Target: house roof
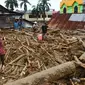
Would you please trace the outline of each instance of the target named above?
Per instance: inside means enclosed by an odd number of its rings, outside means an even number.
[[[64,3],[66,6],[72,6],[74,2],[77,2],[79,4],[83,4],[83,0],[63,0],[60,2],[60,6],[61,8]]]
[[[23,13],[20,13],[12,11],[7,9],[1,5],[0,6],[0,15],[23,15]]]

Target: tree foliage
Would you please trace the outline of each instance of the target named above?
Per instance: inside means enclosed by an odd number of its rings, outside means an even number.
[[[18,7],[18,3],[17,0],[6,0],[5,3],[6,5],[5,6],[9,9],[13,11],[14,10],[14,6],[15,8]]]
[[[51,3],[50,5],[49,1],[51,0],[39,0],[38,5],[39,3],[39,10],[40,12],[43,16],[44,22],[45,20],[46,13],[45,12],[50,10]]]
[[[20,5],[21,9],[24,4],[24,10],[26,13],[27,9],[27,4],[31,5],[31,3],[27,0],[18,0],[21,1]]]
[[[40,7],[38,3],[36,7],[35,5],[32,6],[33,10],[32,8],[32,13],[37,19],[38,20],[39,15],[40,17],[40,8],[38,7]]]

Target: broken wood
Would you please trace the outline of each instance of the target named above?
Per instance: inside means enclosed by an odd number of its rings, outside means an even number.
[[[70,80],[71,84],[74,85],[75,85],[72,80],[71,78]]]
[[[17,61],[23,57],[24,56],[26,55],[24,54],[23,54],[19,56],[14,60],[9,63],[10,64],[11,64]]]
[[[39,42],[36,40],[34,40],[33,35],[33,33],[28,31],[28,28],[25,35],[25,32],[14,32],[16,31],[9,32],[7,29],[7,32],[3,32],[4,36],[5,34],[6,40],[5,40],[6,42],[4,46],[7,51],[7,52],[5,56],[6,59],[5,60],[6,65],[5,68],[5,74],[11,76],[16,76],[15,79],[16,80],[25,77],[25,75],[21,77],[20,75],[21,73],[25,74],[26,72],[26,76],[28,76],[34,74],[34,73],[42,71],[52,67],[55,66],[57,67],[57,65],[62,64],[66,62],[71,61],[73,60],[73,56],[77,56],[79,57],[83,52],[84,54],[84,48],[83,44],[79,42],[79,41],[73,33],[75,31],[70,32],[70,31],[68,32],[64,30],[62,32],[61,30],[57,31],[56,31],[57,29],[49,30],[47,34],[47,39],[48,40]],[[60,70],[58,68],[57,75],[58,73],[61,75],[55,76],[59,78],[62,75],[63,77],[67,77],[67,75],[66,73],[69,73],[68,75],[70,75],[69,69],[68,71],[68,68],[66,72],[65,74],[62,74],[61,70],[61,67]],[[84,68],[84,63],[81,64],[81,61],[80,64],[76,63],[78,67],[79,66],[80,66]],[[7,77],[5,78],[6,82],[12,79],[12,78]],[[25,54],[20,58],[18,58],[21,55]],[[62,68],[66,70],[66,67]],[[85,38],[82,39],[80,35],[79,35],[82,40]],[[84,37],[84,36],[85,35],[81,36]],[[27,67],[26,65],[27,62]],[[25,69],[24,71],[22,70]],[[40,79],[36,80],[37,81]],[[18,59],[17,61],[17,57]],[[31,62],[30,60],[31,58]],[[54,79],[56,79],[55,77]],[[32,59],[33,58],[35,59]],[[77,62],[77,59],[76,60]],[[70,69],[71,71],[71,68]],[[58,72],[59,71],[61,72]],[[83,72],[82,73],[83,75]],[[47,74],[46,75],[47,77]]]
[[[79,37],[76,38],[79,40],[79,41],[83,46],[85,49],[85,44],[81,38]]]
[[[85,78],[80,78],[81,81],[85,81]]]
[[[50,79],[51,76],[51,79],[56,79],[56,80],[66,76],[74,73],[76,69],[76,65],[75,65],[74,61],[70,61],[72,62],[69,62],[62,64],[58,66],[56,66],[46,70],[40,72],[27,77],[13,82],[4,84],[5,85],[21,85],[26,84],[31,85],[35,85],[36,81],[38,83],[41,83],[37,81],[41,79],[42,79],[42,82],[44,78],[49,77],[48,79]]]
[[[85,62],[85,51],[79,58],[81,61]]]
[[[76,64],[80,65],[81,67],[85,68],[85,64],[80,61],[79,60],[75,55],[74,58],[76,62]]]

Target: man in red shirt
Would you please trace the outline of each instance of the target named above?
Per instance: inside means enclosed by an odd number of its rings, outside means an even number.
[[[4,68],[4,62],[5,50],[3,44],[2,39],[0,39],[0,53],[1,65],[1,69],[3,72]]]

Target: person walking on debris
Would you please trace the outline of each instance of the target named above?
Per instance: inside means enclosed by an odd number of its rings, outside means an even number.
[[[46,37],[47,29],[48,27],[46,23],[44,23],[41,28],[42,30],[42,38],[45,39]]]
[[[5,71],[4,70],[5,65],[4,67],[4,61],[5,51],[3,43],[2,39],[3,40],[5,39],[3,38],[4,39],[0,38],[0,59],[1,63],[0,67],[1,71]]]
[[[35,40],[36,38],[36,34],[38,27],[37,22],[34,22],[32,29],[33,29],[33,36]]]
[[[14,28],[15,30],[19,30],[19,27],[17,19],[15,19],[14,24]]]
[[[22,22],[22,18],[20,18],[18,22],[19,30],[21,30],[23,26],[21,25],[23,25]]]
[[[37,27],[37,22],[34,22],[33,27],[33,32],[35,33],[37,29],[38,25]]]

